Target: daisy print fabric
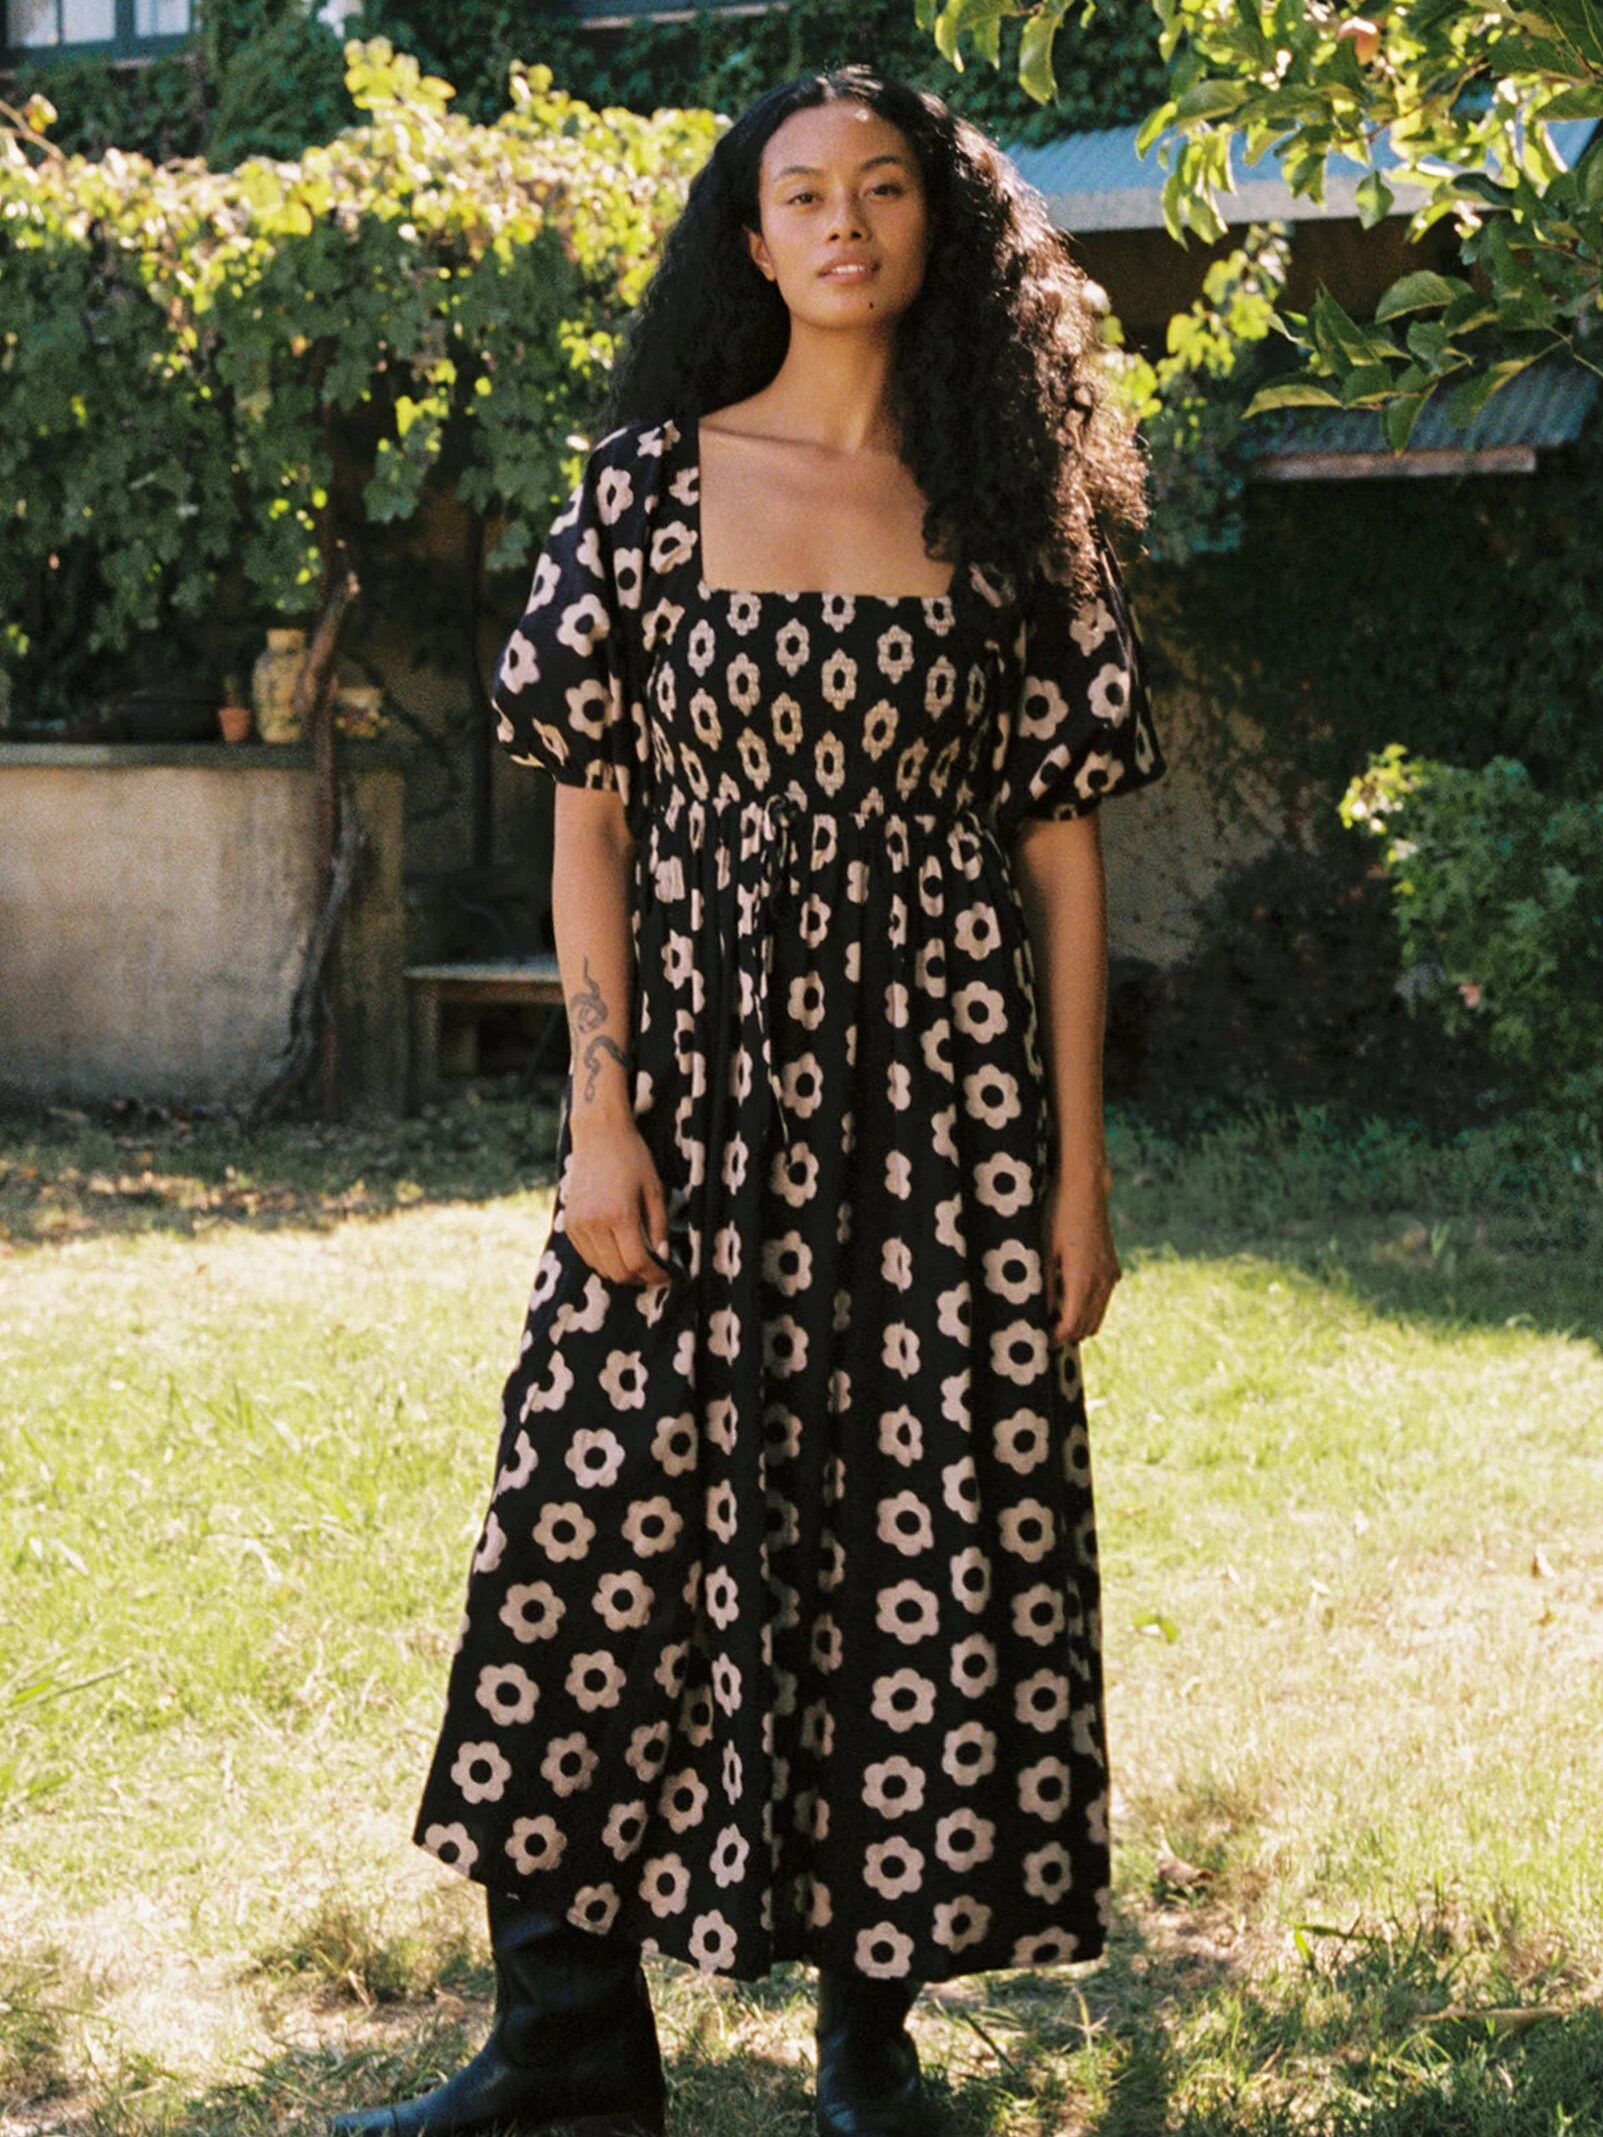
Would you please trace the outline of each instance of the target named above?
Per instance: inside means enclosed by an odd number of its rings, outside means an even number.
[[[562,1211],[572,1149],[564,1107],[551,1231],[536,1265],[415,1840],[461,1873],[708,1971],[755,1979],[784,1959],[916,1980],[1097,1957],[1109,1926],[1108,1790],[1095,1515],[1079,1351],[1051,1339],[1040,1230],[1053,1141],[1030,942],[1007,851],[1025,820],[1078,816],[1162,773],[1137,634],[1109,548],[1093,601],[966,567],[940,597],[711,589],[702,575],[695,428],[633,423],[602,439],[548,538],[493,688],[502,745],[555,780],[618,791],[632,835],[633,1116],[661,1174],[685,1273],[668,1286],[612,1285],[568,1245]]]

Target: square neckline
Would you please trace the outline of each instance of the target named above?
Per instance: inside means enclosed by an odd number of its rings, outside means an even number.
[[[955,565],[947,588],[939,593],[927,594],[914,593],[887,595],[844,589],[764,589],[712,586],[706,581],[702,529],[702,465],[700,441],[700,419],[698,415],[680,436],[686,446],[685,465],[695,471],[696,494],[690,517],[698,595],[703,598],[722,597],[796,602],[801,600],[875,602],[887,607],[912,604],[946,603],[955,615],[956,597],[963,567]]]

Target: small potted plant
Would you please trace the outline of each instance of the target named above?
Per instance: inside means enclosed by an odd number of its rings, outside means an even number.
[[[217,715],[220,732],[225,743],[233,744],[242,743],[249,737],[254,719],[253,707],[246,702],[239,673],[231,671],[224,678],[224,701],[218,708]]]
[[[335,721],[338,732],[347,740],[370,740],[378,738],[386,727],[383,686],[351,682],[338,691],[335,707]]]

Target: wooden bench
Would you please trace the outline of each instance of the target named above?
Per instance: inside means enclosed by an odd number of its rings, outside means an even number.
[[[420,965],[405,969],[409,1006],[410,1050],[409,1105],[413,1111],[442,1094],[444,1069],[458,1075],[474,1073],[478,1058],[478,1030],[473,1015],[453,1016],[447,1028],[444,1012],[530,1005],[560,1010],[565,1002],[555,953],[511,959]],[[553,1027],[549,1019],[529,1066],[538,1067],[551,1040]]]

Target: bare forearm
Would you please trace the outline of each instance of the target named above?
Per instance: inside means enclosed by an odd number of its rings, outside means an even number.
[[[553,874],[553,926],[570,1032],[573,1072],[569,1119],[573,1138],[633,1118],[633,1088],[631,1003],[634,977],[630,911],[632,848],[609,828],[598,827],[587,796],[571,811],[559,789]]]
[[[1029,929],[1038,988],[1041,1044],[1057,1135],[1060,1176],[1079,1173],[1103,1179],[1107,1169],[1104,1120],[1103,1053],[1107,1005],[1107,939],[1106,890],[1098,829],[1093,815],[1064,823],[1030,825],[1013,849],[1014,872]]]

